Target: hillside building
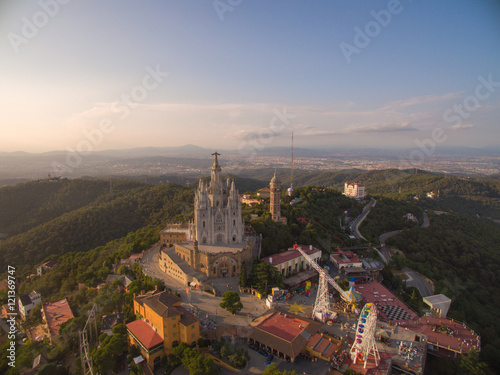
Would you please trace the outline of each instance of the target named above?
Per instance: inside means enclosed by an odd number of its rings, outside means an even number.
[[[340,270],[343,269],[356,267],[357,268],[363,268],[363,264],[361,259],[357,255],[351,251],[343,251],[338,248],[333,252],[331,253],[330,258],[331,262]]]
[[[294,361],[299,354],[307,352],[305,349],[311,336],[316,335],[322,326],[322,323],[277,309],[273,309],[268,312],[251,323],[253,329],[249,338],[250,342],[260,347],[280,358],[289,361]]]
[[[48,334],[49,339],[52,344],[57,340],[59,336],[59,332],[61,325],[74,317],[66,298],[60,300],[48,303],[44,303],[42,306],[42,316],[45,323]]]
[[[56,261],[55,260],[51,260],[49,261],[44,263],[38,267],[37,268],[37,275],[40,276],[41,276],[43,272],[51,269],[56,263]]]
[[[229,180],[223,181],[221,174],[221,168],[218,162],[219,153],[214,152],[214,162],[211,169],[211,178],[208,184],[200,178],[194,201],[194,220],[189,223],[168,225],[160,234],[161,250],[159,256],[159,263],[161,270],[185,283],[200,283],[209,278],[222,277],[235,277],[239,275],[242,264],[251,264],[254,258],[258,256],[260,248],[260,238],[245,229],[241,208],[241,202],[234,181]]]
[[[343,195],[344,195],[351,198],[359,199],[363,199],[366,197],[366,193],[365,186],[358,183],[350,183],[346,181],[344,187],[344,191]]]
[[[130,343],[138,347],[151,370],[159,368],[162,358],[167,355],[172,353],[172,349],[182,343],[195,347],[199,338],[199,321],[194,315],[181,306],[181,299],[168,291],[153,291],[134,298],[134,313],[140,315],[142,319],[126,324]]]
[[[41,295],[35,291],[33,291],[30,293],[25,295],[21,295],[18,299],[18,309],[21,316],[24,321],[27,317],[28,317],[29,313],[35,306],[37,304],[41,302]]]
[[[289,276],[293,273],[311,269],[310,264],[305,260],[303,256],[297,249],[299,247],[317,263],[319,263],[321,258],[321,250],[316,248],[311,245],[309,247],[304,245],[294,245],[294,247],[289,249],[286,251],[263,258],[262,261],[270,264],[273,266],[285,277]]]

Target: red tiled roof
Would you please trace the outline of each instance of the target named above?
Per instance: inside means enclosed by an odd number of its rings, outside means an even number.
[[[297,336],[307,327],[309,323],[305,321],[292,317],[287,314],[282,314],[278,313],[275,313],[258,325],[258,329],[259,328],[269,333],[286,341],[291,342]]]
[[[154,331],[152,327],[142,320],[136,320],[126,325],[128,330],[148,349],[153,347],[163,342],[162,337],[158,333]]]
[[[40,267],[50,268],[54,266],[56,263],[56,261],[55,260],[51,260],[47,262],[46,262],[39,266]]]
[[[291,249],[284,252],[272,255],[262,259],[262,261],[270,264],[275,265],[300,257],[301,253],[297,250]],[[321,252],[321,250],[314,247],[313,246],[312,251],[308,246],[302,245],[298,245],[306,254],[311,255],[317,252]],[[270,258],[272,258],[272,263],[270,262]]]
[[[319,340],[320,342],[322,338],[322,335],[318,333],[316,333],[316,334],[310,337],[307,343],[307,346],[314,348],[315,345],[318,344]]]
[[[49,303],[44,303],[42,306],[43,311],[49,330],[51,338],[59,335],[59,330],[61,325],[74,317],[65,297],[64,299]]]

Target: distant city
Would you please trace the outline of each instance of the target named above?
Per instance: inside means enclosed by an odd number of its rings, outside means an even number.
[[[174,175],[183,176],[190,179],[204,175],[211,162],[206,156],[210,150],[195,146],[102,151],[82,156],[61,151],[39,154],[17,153],[0,153],[0,184],[5,185],[10,180],[22,179],[27,180],[44,178],[50,175],[71,178],[86,176],[145,176]],[[421,159],[415,158],[410,160],[413,150],[380,150],[372,149],[350,150],[316,150],[300,148],[295,150],[294,167],[298,173],[306,171],[336,171],[353,169],[368,170],[376,170],[393,168],[402,169],[414,168],[433,172],[472,176],[485,176],[500,173],[500,151],[491,149],[444,150]],[[290,169],[291,165],[290,148],[270,148],[261,150],[219,150],[227,172],[250,178],[253,170],[261,170],[267,168]]]

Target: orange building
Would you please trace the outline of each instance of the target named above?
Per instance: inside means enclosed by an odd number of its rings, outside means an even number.
[[[168,291],[154,291],[149,293],[135,297],[134,300],[134,313],[139,315],[142,319],[127,324],[127,329],[130,341],[130,343],[135,345],[140,349],[143,356],[151,369],[159,368],[161,362],[161,358],[172,352],[172,349],[182,343],[195,347],[199,338],[199,322],[196,317],[181,306],[181,299]]]

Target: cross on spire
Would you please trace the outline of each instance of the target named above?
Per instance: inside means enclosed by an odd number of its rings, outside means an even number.
[[[214,157],[214,164],[218,164],[218,161],[217,156],[222,155],[216,151],[215,152],[210,155],[213,155]]]

